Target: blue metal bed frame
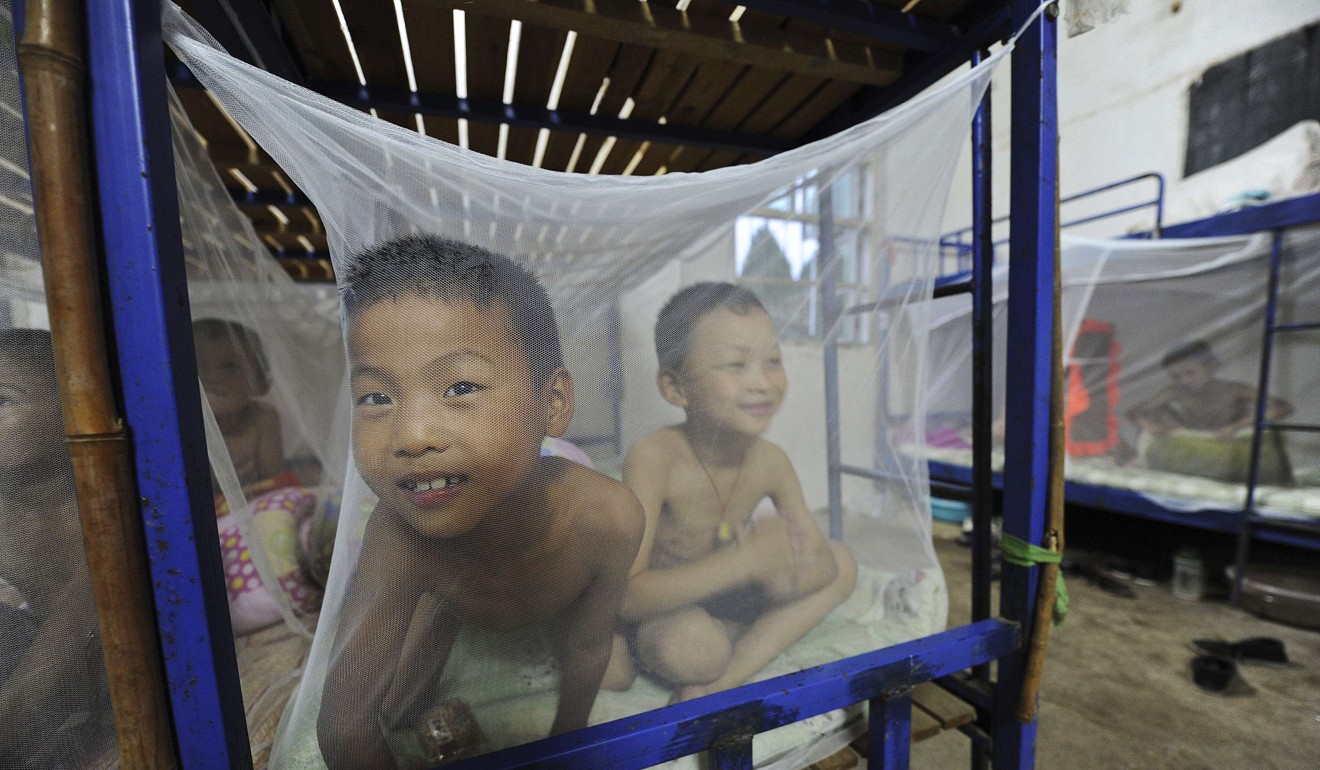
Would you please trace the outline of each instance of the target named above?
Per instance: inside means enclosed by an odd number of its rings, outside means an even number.
[[[251,762],[227,611],[199,408],[165,93],[166,78],[158,0],[101,0],[87,3],[94,153],[117,365],[127,421],[134,441],[136,472],[148,540],[158,624],[180,760],[187,770],[249,767]],[[638,768],[687,754],[708,750],[716,768],[750,768],[753,735],[841,706],[869,700],[873,767],[907,767],[912,687],[938,677],[979,705],[981,732],[974,737],[973,767],[984,763],[987,745],[995,768],[1032,767],[1037,726],[1013,718],[1022,684],[1023,642],[1034,612],[1036,571],[1005,565],[999,618],[989,618],[988,540],[981,541],[976,576],[986,595],[974,623],[926,638],[470,760],[464,767]],[[1016,260],[1011,279],[1005,531],[1031,542],[1041,542],[1045,517],[1056,213],[1057,141],[1055,75],[1056,13],[1039,16],[1019,39],[1012,61],[1012,250],[1037,257]],[[1020,26],[1037,10],[1037,0],[997,0],[969,4],[969,33],[935,43],[905,15],[880,14],[865,23],[893,27],[896,35],[922,34],[928,50],[910,59],[912,75],[858,110],[858,118],[905,98]],[[782,13],[846,13],[851,4],[829,0],[775,2]],[[999,661],[999,679],[989,693],[946,676],[971,668],[986,672],[991,661]],[[978,119],[977,195],[988,190],[987,110]],[[981,222],[988,220],[988,199],[977,206]],[[988,250],[988,229],[978,230],[980,246]]]

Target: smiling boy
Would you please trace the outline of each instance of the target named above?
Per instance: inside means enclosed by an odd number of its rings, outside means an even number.
[[[638,502],[624,485],[563,458],[539,456],[542,439],[564,434],[573,412],[573,384],[563,362],[554,316],[546,293],[530,273],[506,258],[479,248],[424,235],[395,240],[358,256],[348,271],[343,292],[353,403],[353,449],[359,472],[380,500],[368,523],[332,652],[318,724],[319,744],[330,768],[395,767],[384,731],[410,725],[426,707],[462,624],[495,631],[533,628],[550,639],[560,666],[559,698],[552,734],[585,726],[610,654],[617,611],[644,527]]]
[[[675,700],[692,698],[742,684],[803,635],[852,592],[857,565],[845,545],[825,541],[810,513],[791,461],[782,449],[761,437],[782,404],[788,384],[773,323],[754,293],[729,283],[698,283],[679,292],[661,310],[654,333],[659,366],[657,382],[663,398],[686,411],[684,422],[655,432],[634,443],[625,458],[624,480],[637,495],[646,516],[646,531],[621,612],[641,668],[677,687]],[[752,521],[753,508],[765,497],[773,501],[779,515]],[[627,664],[616,657],[611,666],[611,680],[630,677]]]

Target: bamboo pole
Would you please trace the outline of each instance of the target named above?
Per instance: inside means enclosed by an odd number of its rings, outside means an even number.
[[[1063,548],[1064,516],[1064,473],[1065,451],[1063,345],[1061,323],[1061,290],[1059,233],[1056,227],[1053,254],[1054,263],[1051,377],[1049,467],[1047,494],[1047,519],[1042,546],[1050,551],[1061,552]],[[1036,602],[1024,669],[1023,688],[1015,716],[1023,723],[1030,723],[1035,719],[1044,664],[1049,644],[1060,564],[1040,564]],[[1058,221],[1059,201],[1056,195],[1055,221]]]
[[[96,604],[115,719],[121,767],[150,769],[176,767],[142,527],[127,436],[116,408],[100,300],[99,259],[95,238],[84,105],[86,73],[82,50],[83,3],[78,0],[27,0],[24,34],[18,50],[26,98],[34,200],[43,259],[43,270],[67,440],[72,457],[80,516]]]

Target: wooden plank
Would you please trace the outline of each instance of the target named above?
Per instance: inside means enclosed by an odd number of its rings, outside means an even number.
[[[644,176],[655,175],[664,166],[667,174],[668,169],[665,165],[672,154],[683,148],[673,145],[657,143],[652,143],[643,159],[633,172],[633,176]]]
[[[939,722],[944,729],[952,729],[972,722],[976,719],[975,709],[943,688],[931,682],[926,682],[914,689],[913,696],[914,706],[928,713]]]
[[[465,8],[469,13],[539,25],[657,49],[668,49],[694,56],[880,86],[891,84],[901,71],[901,59],[888,52],[767,27],[686,14],[666,5],[625,0],[484,0],[478,4],[457,0],[422,0],[444,6]]]
[[[788,78],[784,73],[775,70],[749,68],[731,91],[715,105],[709,115],[702,123],[702,127],[733,131],[744,117],[753,111],[778,88],[780,84]],[[723,157],[725,166],[738,154],[721,151],[695,150],[686,152],[670,163],[670,171],[692,171],[707,168],[706,162],[713,154]]]
[[[635,105],[631,118],[639,120],[657,121],[662,117],[667,118],[669,110],[697,68],[697,60],[671,51],[659,51],[653,58],[644,77],[633,94]],[[637,141],[621,141],[601,172],[608,174],[618,174],[623,172],[644,143]],[[651,143],[646,142],[648,152]]]
[[[561,108],[586,112],[591,107],[602,81],[608,73],[619,47],[619,43],[578,35],[570,62],[559,104]],[[544,169],[564,170],[579,137],[576,132],[552,132],[543,164]]]
[[[646,71],[655,51],[646,47],[626,44],[620,46],[609,72],[610,84],[606,90],[599,107],[598,114],[612,117],[617,116],[625,102],[631,95]],[[599,136],[587,136],[582,153],[574,170],[578,172],[585,172],[589,171],[607,138]]]
[[[527,25],[522,26],[513,99],[514,104],[540,106],[546,105],[566,38],[566,32]],[[511,128],[506,157],[516,162],[531,164],[533,159],[538,130],[524,127]]]
[[[503,83],[507,57],[508,39],[510,24],[508,20],[481,16],[467,13],[465,21],[467,59],[467,83],[469,96],[499,101],[502,97]],[[497,152],[499,128],[498,124],[469,121],[469,148],[494,157]]]
[[[452,10],[431,5],[409,2],[404,4],[404,14],[409,36],[415,75],[419,88],[422,92],[449,94],[455,94],[455,73]],[[428,130],[431,125],[428,117]]]
[[[297,54],[303,61],[307,75],[315,78],[344,82],[357,83],[357,79],[346,42],[340,30],[332,2],[328,0],[275,0],[276,9],[290,34]]]
[[[406,69],[402,54],[402,46],[392,3],[375,0],[339,0],[345,20],[366,79],[368,84],[386,84],[407,88]],[[355,75],[350,82],[356,82]]]
[[[700,61],[697,69],[668,111],[667,118],[672,123],[694,126],[701,126],[714,109],[732,92],[739,80],[750,68],[725,62]],[[654,146],[634,172],[635,175],[653,175],[663,166],[666,170],[683,170],[678,164],[688,161],[694,162],[709,155],[709,151],[699,148],[672,146],[666,153]]]
[[[458,140],[458,120],[425,115],[423,119],[427,135],[457,146]]]
[[[739,132],[757,135],[768,134],[772,128],[791,115],[814,93],[825,85],[825,81],[807,76],[794,75],[784,79],[775,88],[738,126]],[[729,151],[718,151],[710,154],[697,166],[696,170],[704,171],[749,161],[762,157]]]
[[[848,746],[827,757],[808,766],[807,770],[849,770],[859,765],[859,755]]]

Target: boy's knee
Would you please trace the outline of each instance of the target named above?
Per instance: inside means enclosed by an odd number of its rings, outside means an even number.
[[[837,575],[829,587],[838,592],[841,600],[851,594],[855,587],[858,575],[858,568],[855,558],[848,547],[840,542],[830,540],[830,546],[837,568]]]
[[[732,653],[732,645],[724,626],[703,610],[691,609],[645,625],[638,632],[638,656],[646,669],[676,684],[704,684],[718,679],[727,667]]]

